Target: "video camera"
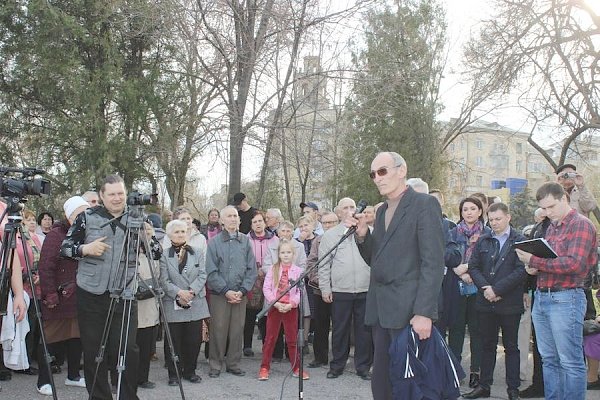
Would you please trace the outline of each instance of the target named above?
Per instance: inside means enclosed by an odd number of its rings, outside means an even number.
[[[150,194],[142,194],[136,191],[133,191],[128,195],[127,200],[127,205],[133,206],[144,205],[156,205],[158,202],[158,193]]]
[[[35,168],[23,168],[23,169],[4,167],[0,167],[0,196],[5,198],[16,197],[23,199],[27,196],[46,196],[50,194],[51,187],[50,181],[34,176],[46,173],[44,172],[46,171]],[[21,175],[18,177],[6,177],[10,174],[14,174]]]

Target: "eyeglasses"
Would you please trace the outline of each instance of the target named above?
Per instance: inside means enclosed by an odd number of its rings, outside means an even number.
[[[373,181],[377,175],[381,177],[387,175],[389,171],[388,167],[382,167],[375,171],[371,171],[369,174],[370,177]],[[396,168],[401,166],[402,164],[398,165],[396,165],[392,168]]]
[[[337,224],[338,222],[338,220],[324,221],[326,220],[320,222],[324,225],[333,224]]]

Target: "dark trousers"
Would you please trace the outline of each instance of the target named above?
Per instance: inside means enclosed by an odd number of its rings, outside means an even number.
[[[315,295],[315,305],[314,332],[313,346],[314,356],[314,361],[319,363],[326,364],[328,363],[329,355],[329,336],[331,321],[331,311],[332,303],[325,303],[320,295]]]
[[[364,325],[366,302],[366,292],[362,293],[346,293],[334,292],[331,311],[332,325],[332,360],[330,364],[330,369],[336,371],[343,371],[349,355],[350,345],[350,334],[352,326],[352,318],[356,322],[354,325],[355,345],[354,358],[355,368],[358,373],[363,373],[368,372],[371,366],[373,350],[372,343],[372,337],[370,329]]]
[[[73,338],[64,341],[53,343],[47,345],[48,351],[51,356],[62,353],[66,355],[68,366],[68,372],[67,377],[71,380],[78,380],[80,376],[79,370],[80,366],[82,351],[81,342],[79,338]],[[42,349],[41,343],[38,349],[38,364],[39,368],[38,383],[37,381],[38,388],[46,384],[50,384],[50,379],[43,348]]]
[[[502,329],[502,340],[505,351],[506,383],[509,390],[515,390],[519,388],[520,382],[520,361],[518,345],[518,330],[520,319],[520,314],[516,314],[504,315],[496,313],[484,312],[479,312],[479,325],[482,343],[481,362],[481,370],[480,385],[487,389],[491,388],[493,381],[493,377],[496,361],[498,338],[499,330]]]
[[[38,359],[39,354],[38,352],[38,348],[42,349],[39,345],[41,342],[41,333],[39,321],[36,312],[35,306],[33,302],[33,298],[31,298],[31,302],[28,308],[27,312],[27,316],[30,326],[30,331],[26,335],[25,341],[28,359],[31,365],[32,361]],[[38,306],[40,303],[38,299]]]
[[[96,369],[96,357],[99,351],[102,340],[102,336],[111,301],[109,293],[98,295],[93,294],[77,287],[77,299],[78,319],[84,359],[84,374],[88,393],[91,393]],[[129,303],[121,300],[114,304],[114,314],[109,329],[104,358],[99,366],[96,381],[91,398],[95,400],[112,400],[111,387],[108,380],[108,370],[114,370],[118,362],[122,320],[124,312],[124,304]],[[131,312],[129,318],[129,329],[122,334],[128,334],[125,362],[125,367],[122,377],[120,399],[125,400],[136,399],[139,352],[136,342],[137,324],[137,302],[131,302]]]
[[[136,342],[139,349],[139,357],[138,376],[137,381],[138,385],[143,383],[148,382],[149,372],[152,353],[154,353],[152,348],[155,347],[157,333],[158,329],[157,330],[158,325],[150,327],[137,329]]]
[[[194,321],[173,323],[168,323],[168,327],[171,335],[175,352],[179,357],[180,362],[179,365],[182,377],[187,378],[195,374],[197,364],[197,360],[200,349],[201,339],[201,330],[202,324],[201,320]],[[167,364],[169,379],[176,379],[176,372],[167,340],[164,340],[165,359]]]
[[[454,320],[448,328],[448,345],[459,362],[462,360],[462,354],[464,342],[466,325],[468,328],[469,332],[471,359],[470,366],[470,372],[479,372],[480,368],[481,352],[481,335],[479,331],[479,323],[477,315],[478,313],[475,308],[476,296],[472,295],[470,296],[460,296],[457,306],[458,310]]]
[[[263,347],[263,353],[262,357],[261,368],[270,369],[271,360],[274,348],[280,332],[282,325],[285,332],[288,351],[290,358],[290,363],[293,369],[299,368],[297,347],[298,323],[298,309],[294,308],[286,313],[281,313],[274,308],[269,311],[269,316],[267,320],[266,338]]]
[[[392,391],[389,368],[390,363],[389,348],[392,341],[401,331],[401,329],[389,329],[383,328],[379,325],[372,326],[373,348],[374,346],[373,364],[371,386],[373,400],[387,400],[392,399]]]
[[[252,309],[246,308],[246,312],[244,330],[243,345],[243,349],[252,348],[252,344],[255,324],[256,324],[256,317],[260,310],[258,309]],[[260,330],[262,324],[258,324]]]

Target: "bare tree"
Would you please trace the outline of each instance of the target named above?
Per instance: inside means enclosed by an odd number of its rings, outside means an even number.
[[[553,159],[531,135],[527,141],[540,152],[553,168],[563,163],[573,142],[584,133],[591,133],[600,128],[600,89],[598,85],[600,72],[600,16],[583,0],[562,1],[558,0],[495,0],[495,16],[484,23],[479,35],[468,43],[465,50],[465,62],[475,87],[475,95],[469,100],[473,106],[480,106],[487,95],[515,95],[521,108],[527,112],[533,125],[548,124],[557,127],[556,131],[562,140],[562,146],[558,160]],[[456,136],[456,132],[445,138],[448,145]]]

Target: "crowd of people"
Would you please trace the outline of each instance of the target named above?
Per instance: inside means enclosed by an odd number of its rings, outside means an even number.
[[[149,379],[150,362],[156,359],[156,339],[163,337],[167,385],[178,386],[181,378],[194,384],[202,381],[197,365],[202,343],[209,366],[208,377],[217,379],[223,371],[238,377],[247,374],[240,366],[241,357],[254,357],[259,346],[263,354],[253,373],[261,382],[269,379],[272,360],[288,357],[293,376],[310,379],[308,370],[328,366],[327,379],[335,379],[351,370],[347,365],[352,346],[356,378],[371,382],[374,399],[409,399],[415,385],[445,396],[440,398],[487,398],[491,393],[500,329],[505,354],[507,398],[584,399],[586,389],[599,389],[600,334],[583,337],[583,320],[596,318],[592,293],[592,275],[597,269],[596,229],[586,216],[598,205],[573,164],[558,167],[556,180],[537,189],[536,225],[525,234],[511,225],[510,208],[500,200],[477,192],[459,201],[459,221],[451,221],[442,211],[445,197],[418,178],[407,179],[408,165],[398,153],[382,152],[372,162],[370,176],[385,201],[356,214],[355,200],[342,197],[332,212],[311,201],[300,203],[301,217],[294,223],[284,220],[280,209],[257,210],[244,193],[236,193],[226,207],[209,210],[206,224],[201,224],[187,207],[179,207],[170,215],[149,214],[140,230],[134,230],[127,211],[127,190],[120,176],[108,175],[99,191],[71,197],[64,204],[64,218],[55,218],[47,212],[22,211],[26,247],[19,247],[11,269],[12,298],[1,330],[14,329],[13,350],[26,349],[19,356],[4,349],[0,380],[9,380],[12,373],[38,375],[37,391],[52,396],[51,376],[67,364],[66,385],[85,387],[94,399],[110,399],[117,390],[121,399],[137,399],[138,389],[151,390],[157,385]],[[443,361],[428,365],[428,375],[415,380],[406,352],[437,334],[448,344],[437,349]],[[515,248],[515,244],[530,238],[545,238],[558,257],[542,258]],[[533,385],[521,391],[521,382],[527,379],[530,338],[533,342]],[[469,341],[469,374],[464,374],[461,367],[467,330]],[[135,269],[122,255],[135,242]],[[313,353],[306,370],[300,370],[300,353],[309,354]],[[397,367],[403,364],[413,375],[402,376]],[[461,379],[472,389],[460,393]],[[149,240],[135,241],[130,231]],[[38,300],[40,319],[31,304]],[[266,316],[256,321],[257,315],[269,307]],[[40,336],[43,331],[47,347],[42,346]],[[25,273],[28,260],[32,274]],[[0,213],[7,207],[0,201]]]

